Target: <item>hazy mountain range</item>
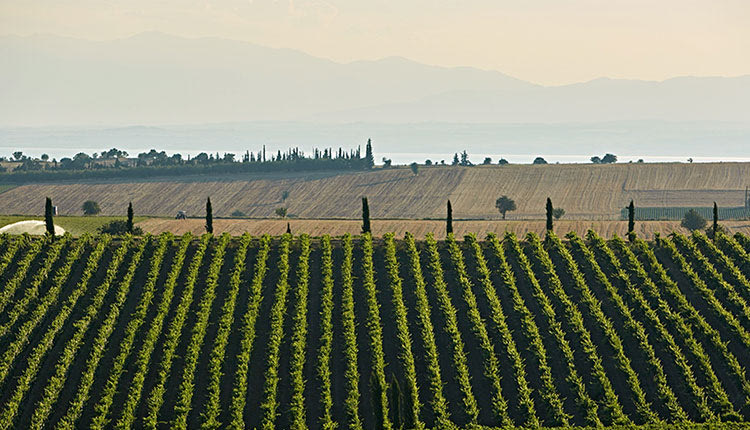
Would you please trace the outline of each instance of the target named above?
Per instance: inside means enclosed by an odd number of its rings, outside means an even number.
[[[52,36],[0,37],[0,126],[74,125],[195,124],[222,122],[280,121],[409,123],[416,122],[490,123],[533,123],[621,121],[641,120],[750,122],[750,75],[738,77],[681,77],[659,82],[608,79],[603,78],[584,83],[553,87],[540,86],[496,72],[467,67],[451,68],[429,66],[398,57],[340,64],[292,50],[267,48],[245,42],[209,38],[191,39],[156,33],[144,33],[129,38],[99,42]]]

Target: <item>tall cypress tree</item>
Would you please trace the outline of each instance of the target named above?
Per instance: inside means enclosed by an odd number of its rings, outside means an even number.
[[[363,222],[362,229],[362,233],[370,233],[371,229],[369,213],[369,207],[367,197],[362,197],[362,216]]]
[[[546,204],[546,230],[548,231],[552,231],[553,229],[553,206],[550,198],[548,196]]]
[[[287,234],[291,234],[291,231],[290,224],[288,221],[287,226],[286,234],[287,232]]]
[[[206,231],[207,233],[212,234],[213,232],[213,224],[212,207],[210,199],[210,197],[207,198],[206,207],[206,221],[205,225]]]
[[[129,205],[127,211],[127,218],[126,229],[129,234],[133,234],[133,211],[132,202],[129,202]]]
[[[447,203],[447,208],[446,229],[446,235],[453,233],[452,216],[452,208],[450,200],[448,200]]]
[[[628,237],[630,241],[634,241],[635,237],[634,238],[635,218],[635,212],[634,203],[632,199],[628,207]]]
[[[45,218],[46,232],[54,241],[55,234],[53,216],[53,208],[51,198],[47,197],[45,204]]]
[[[713,211],[713,224],[712,228],[713,232],[713,236],[714,240],[716,239],[716,235],[718,231],[718,207],[716,202],[714,202]]]
[[[368,168],[372,168],[374,165],[374,158],[372,150],[371,139],[368,139],[366,147],[366,157],[365,155],[367,169]]]

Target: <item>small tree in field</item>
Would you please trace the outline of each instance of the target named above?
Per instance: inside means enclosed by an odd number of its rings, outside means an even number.
[[[127,214],[126,229],[127,233],[133,234],[134,229],[133,226],[133,220],[134,214],[132,204],[132,202],[130,202],[127,210]]]
[[[516,210],[516,205],[514,201],[507,196],[503,195],[496,200],[496,207],[502,215],[504,220],[506,217],[506,212]]]
[[[95,215],[100,214],[101,210],[97,202],[92,200],[88,200],[83,203],[82,208],[84,215]]]
[[[564,216],[565,214],[565,210],[562,208],[554,208],[552,214],[554,218],[554,219],[558,220]]]
[[[54,241],[55,234],[53,218],[53,207],[51,199],[47,196],[45,204],[45,220],[46,232]]]
[[[450,200],[448,200],[447,203],[447,208],[446,229],[446,234],[450,234],[453,233],[452,218],[452,206]]]
[[[287,209],[286,207],[280,207],[275,210],[275,214],[279,217],[281,218],[285,218],[287,215],[288,210]]]
[[[369,206],[367,197],[362,197],[362,217],[363,221],[362,228],[362,233],[370,233],[371,229],[369,211]]]
[[[412,172],[415,176],[418,175],[418,171],[419,167],[417,163],[416,162],[412,162],[410,165],[410,168]]]
[[[692,231],[702,229],[706,226],[707,222],[698,212],[691,208],[685,215],[681,222],[681,226],[687,229]]]
[[[213,234],[213,226],[212,205],[211,203],[210,198],[207,198],[206,206],[206,210],[205,227],[207,233],[212,234]]]

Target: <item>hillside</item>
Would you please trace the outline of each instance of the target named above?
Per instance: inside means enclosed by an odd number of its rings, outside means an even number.
[[[572,164],[457,167],[443,166],[421,167],[416,177],[406,168],[360,172],[334,172],[259,174],[242,176],[157,178],[141,182],[89,182],[22,185],[0,193],[0,213],[42,215],[45,195],[51,197],[61,215],[81,214],[81,204],[88,199],[98,201],[104,215],[123,215],[128,202],[132,201],[137,214],[173,217],[180,210],[186,210],[189,216],[203,217],[206,197],[211,197],[215,216],[227,216],[238,210],[250,217],[274,217],[275,208],[287,207],[290,216],[305,218],[360,218],[362,196],[368,196],[372,218],[444,219],[446,199],[451,199],[456,219],[500,219],[494,204],[499,195],[507,195],[516,201],[518,210],[508,213],[508,219],[543,219],[546,197],[552,197],[555,206],[566,209],[565,219],[604,220],[619,219],[621,210],[632,198],[637,206],[711,206],[715,200],[722,208],[743,206],[746,185],[750,185],[750,163],[699,163],[629,164],[622,163],[613,165]],[[283,191],[289,191],[288,199],[282,201]]]
[[[0,275],[4,288],[0,296],[0,428],[62,427],[211,428],[373,428],[421,427],[616,425],[681,423],[686,429],[693,423],[750,420],[750,384],[743,368],[750,354],[750,237],[720,235],[715,244],[701,235],[672,237],[651,242],[604,241],[592,232],[585,239],[575,236],[562,240],[553,236],[543,244],[535,234],[519,241],[513,234],[488,240],[444,241],[384,238],[373,241],[368,235],[344,238],[192,236],[60,238],[54,242],[20,236],[0,236]]]

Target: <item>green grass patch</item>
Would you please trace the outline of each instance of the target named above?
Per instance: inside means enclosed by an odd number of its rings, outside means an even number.
[[[113,220],[124,219],[126,217],[110,216],[55,216],[54,223],[72,234],[76,236],[86,233],[96,233],[99,227]],[[20,221],[29,220],[44,220],[44,217],[14,215],[0,215],[0,227]],[[149,218],[142,216],[134,216],[134,224]]]

